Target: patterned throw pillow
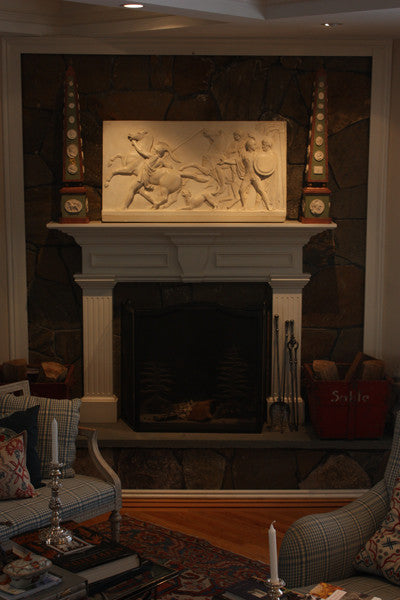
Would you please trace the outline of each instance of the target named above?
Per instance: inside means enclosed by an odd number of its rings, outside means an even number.
[[[41,469],[40,460],[37,451],[38,432],[37,419],[40,406],[33,406],[24,411],[16,411],[9,415],[0,419],[0,428],[7,428],[13,432],[13,437],[16,433],[20,433],[25,430],[27,434],[26,456],[26,460],[31,482],[34,488],[41,487]]]
[[[390,506],[390,510],[381,526],[367,542],[364,547],[357,555],[354,562],[354,566],[357,570],[384,577],[396,585],[400,585],[400,478],[397,478],[393,491]]]
[[[58,437],[59,461],[64,464],[62,471],[63,477],[74,477],[74,471],[72,467],[76,454],[76,440],[80,415],[79,411],[81,403],[81,399],[55,399],[30,396],[16,396],[12,394],[8,394],[0,398],[0,417],[13,411],[24,410],[32,406],[40,405],[37,421],[38,425],[38,442],[37,449],[40,460],[43,479],[50,479],[51,447],[51,424],[54,417],[58,422]]]
[[[29,473],[26,466],[25,446],[24,437],[26,440],[26,434],[22,433],[0,443],[0,500],[11,499],[17,499],[33,497],[35,495],[35,491],[30,481]]]

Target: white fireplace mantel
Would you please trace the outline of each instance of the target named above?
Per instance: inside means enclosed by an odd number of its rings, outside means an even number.
[[[82,400],[81,420],[85,422],[116,422],[118,413],[118,401],[113,392],[112,365],[112,304],[113,288],[117,282],[151,281],[214,282],[268,282],[272,289],[272,310],[281,322],[294,319],[296,339],[301,343],[302,290],[311,276],[303,272],[303,248],[312,236],[328,229],[335,229],[335,224],[305,224],[295,221],[276,223],[109,223],[94,221],[87,224],[69,224],[49,223],[46,227],[70,234],[82,248],[82,273],[74,275],[83,292],[84,396]],[[301,346],[298,348],[298,370],[301,363]],[[284,334],[282,326],[279,333],[282,349]],[[276,382],[272,380],[272,391],[276,390]]]

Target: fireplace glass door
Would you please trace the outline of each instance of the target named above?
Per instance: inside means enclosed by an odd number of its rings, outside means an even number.
[[[268,376],[269,350],[267,309],[265,304],[254,308],[236,308],[208,303],[192,303],[148,310],[136,309],[129,300],[122,307],[121,329],[122,335],[121,346],[121,385],[122,417],[133,429],[141,431],[188,432],[260,432],[264,421],[266,391]]]

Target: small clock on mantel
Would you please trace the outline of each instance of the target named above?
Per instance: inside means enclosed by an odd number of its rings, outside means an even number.
[[[330,191],[327,186],[328,178],[328,146],[327,123],[327,72],[321,69],[317,72],[314,85],[312,108],[312,115],[310,119],[309,142],[307,149],[307,161],[305,171],[305,178],[306,184],[303,190],[302,213],[300,221],[304,223],[331,223],[329,215],[330,209]]]
[[[82,146],[79,99],[75,71],[70,65],[65,73],[64,90],[64,116],[63,139],[63,186],[60,191],[61,197],[61,223],[89,223],[88,212],[87,190],[83,184],[84,174],[84,160]]]

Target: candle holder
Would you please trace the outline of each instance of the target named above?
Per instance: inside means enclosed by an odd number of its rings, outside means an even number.
[[[270,578],[265,581],[265,585],[267,589],[267,594],[266,598],[269,600],[277,600],[281,599],[282,600],[286,597],[285,590],[285,582],[280,578],[277,582],[273,582]]]
[[[52,462],[50,471],[51,477],[51,482],[49,485],[51,488],[51,497],[49,503],[49,507],[52,511],[51,523],[49,528],[46,529],[41,533],[40,538],[41,542],[47,545],[50,545],[60,550],[65,551],[70,547],[72,540],[72,533],[68,530],[62,527],[60,523],[60,515],[62,504],[59,495],[59,491],[62,486],[61,479],[61,468],[64,463]]]

